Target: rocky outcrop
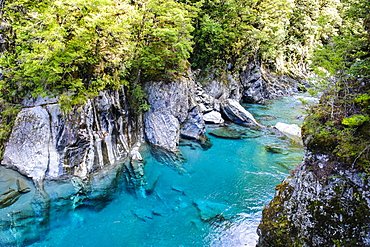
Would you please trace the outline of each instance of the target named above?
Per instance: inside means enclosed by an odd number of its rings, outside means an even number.
[[[298,125],[294,124],[288,124],[279,122],[273,127],[275,128],[288,137],[293,140],[299,143],[303,143],[302,142],[301,128]]]
[[[262,127],[254,118],[252,114],[250,113],[235,100],[231,99],[228,99],[223,103],[222,107],[222,111],[230,121],[243,125],[248,126],[255,126]]]
[[[176,81],[168,82],[148,82],[145,87],[146,94],[148,95],[148,101],[151,106],[150,110],[144,114],[145,132],[146,139],[152,148],[152,152],[157,159],[166,163],[174,163],[173,165],[177,166],[181,165],[176,163],[181,162],[181,155],[178,148],[180,135],[184,138],[196,140],[202,142],[206,138],[205,133],[205,124],[202,113],[199,111],[199,107],[195,101],[195,96],[192,90],[195,86],[195,82],[190,78],[180,78]]]
[[[233,99],[239,102],[241,98],[241,92],[242,90],[240,82],[234,78],[231,74],[228,74],[224,77],[216,77],[213,73],[206,78],[203,78],[200,80],[205,81],[203,86],[199,85],[196,86],[196,91],[195,98],[196,102],[199,106],[201,112],[204,114],[211,112],[221,112],[221,105],[225,100],[229,99]]]
[[[243,88],[242,97],[242,101],[246,103],[264,103],[266,100],[278,98],[284,96],[290,95],[295,92],[297,92],[300,87],[300,82],[289,77],[283,76],[276,76],[259,63],[257,62],[250,62],[243,70],[240,74],[240,78],[241,84]]]
[[[2,165],[12,168],[35,181],[39,181],[67,176],[75,176],[85,179],[92,173],[103,169],[127,158],[133,145],[140,141],[140,131],[128,112],[128,106],[125,100],[123,91],[114,91],[110,92],[101,92],[96,99],[88,101],[83,107],[65,115],[61,112],[59,104],[38,105],[23,109],[18,115],[11,136],[5,146]]]
[[[130,113],[129,106],[123,89],[116,91],[104,91],[84,105],[67,114],[62,112],[59,105],[52,100],[42,100],[38,99],[25,102],[27,106],[17,116],[10,138],[5,146],[1,167],[3,176],[0,181],[1,203],[2,211],[0,215],[2,226],[0,230],[1,244],[12,245],[16,242],[20,245],[37,240],[44,235],[52,219],[62,212],[67,212],[84,205],[95,208],[101,208],[114,198],[115,194],[122,188],[122,184],[126,182],[128,188],[132,188],[136,191],[144,190],[145,180],[143,169],[143,161],[138,150],[143,141],[141,120]]]
[[[337,162],[330,160],[328,156],[308,153],[302,165],[294,171],[293,175],[284,180],[276,189],[275,197],[263,211],[262,221],[258,229],[258,233],[260,237],[258,246],[370,246],[370,197],[368,180],[365,174],[360,173],[354,169],[349,169]]]

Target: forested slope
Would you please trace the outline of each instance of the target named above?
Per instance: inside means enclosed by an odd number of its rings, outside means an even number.
[[[131,1],[101,0],[87,1],[31,1],[27,0],[15,1],[2,1],[1,43],[2,43],[0,94],[2,109],[2,139],[6,139],[11,120],[18,106],[26,96],[58,95],[66,111],[74,105],[81,104],[101,90],[108,88],[126,87],[133,106],[140,110],[147,110],[149,106],[146,101],[142,88],[144,82],[152,80],[169,80],[186,72],[189,68],[198,69],[207,73],[214,72],[221,77],[226,71],[237,73],[252,60],[257,60],[273,72],[298,76],[305,76],[312,68],[310,61],[317,47],[323,47],[318,59],[326,64],[343,64],[336,61],[350,50],[350,60],[356,62],[358,73],[368,66],[367,50],[359,48],[366,41],[362,24],[366,11],[367,1],[305,0],[248,1],[234,0],[167,1],[155,0]],[[360,50],[362,54],[357,53],[352,50]]]

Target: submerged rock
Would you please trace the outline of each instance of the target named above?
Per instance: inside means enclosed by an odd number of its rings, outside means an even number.
[[[209,132],[209,134],[218,138],[229,139],[237,139],[252,138],[256,138],[262,135],[263,134],[259,131],[251,128],[247,128],[243,126],[233,124],[228,126],[224,126],[216,128]]]
[[[279,154],[283,154],[285,155],[289,153],[283,148],[278,146],[271,145],[267,145],[269,146],[265,146],[265,149],[267,152]]]
[[[222,108],[223,112],[227,117],[230,121],[240,124],[248,126],[254,126],[263,127],[254,119],[253,115],[246,110],[235,100],[231,99],[227,99],[223,104]]]
[[[204,221],[209,221],[216,218],[220,219],[224,219],[224,215],[229,208],[229,206],[220,203],[210,202],[211,201],[196,200],[194,203],[198,209],[200,214],[200,218]]]
[[[180,193],[184,195],[185,195],[185,188],[174,185],[171,187],[171,189]]]
[[[141,220],[146,221],[152,219],[153,219],[153,212],[150,210],[142,208],[138,209],[136,209],[133,213]]]
[[[244,133],[231,129],[227,127],[220,127],[208,133],[211,135],[219,138],[228,139],[241,139],[245,138],[245,137]]]
[[[275,128],[290,138],[301,142],[302,140],[301,129],[298,125],[294,124],[288,124],[279,122],[273,127]]]
[[[49,152],[55,147],[49,147],[49,143],[51,138],[50,118],[47,110],[40,106],[29,108],[21,110],[16,119],[11,136],[5,146],[2,163],[17,170],[24,175],[37,180],[41,180],[44,178],[49,167]]]

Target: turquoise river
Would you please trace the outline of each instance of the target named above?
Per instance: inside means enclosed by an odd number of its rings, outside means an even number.
[[[125,191],[99,212],[86,209],[78,209],[65,219],[59,219],[62,226],[51,229],[45,239],[29,246],[36,247],[110,247],[114,246],[131,247],[150,247],[211,246],[215,247],[228,246],[255,246],[258,238],[256,230],[260,220],[263,208],[273,198],[275,186],[289,175],[289,171],[303,160],[303,147],[269,128],[257,130],[231,124],[228,128],[218,128],[214,126],[208,126],[208,134],[213,146],[207,150],[200,148],[198,144],[185,141],[180,148],[186,160],[183,167],[186,172],[180,172],[174,168],[158,162],[148,153],[142,153],[146,161],[145,171],[148,184],[155,185],[152,192],[145,197],[132,194]],[[272,126],[279,122],[302,125],[304,107],[299,99],[305,96],[293,96],[271,101],[264,105],[244,105],[264,126]],[[238,139],[228,139],[215,136],[231,136]]]

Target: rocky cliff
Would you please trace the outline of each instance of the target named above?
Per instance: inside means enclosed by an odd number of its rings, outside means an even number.
[[[56,99],[41,99],[25,102],[25,106],[17,116],[11,135],[5,146],[1,169],[2,169],[0,184],[2,209],[0,213],[2,225],[0,233],[1,243],[6,245],[21,244],[34,241],[44,234],[54,217],[61,212],[66,212],[83,205],[98,208],[103,207],[118,191],[125,181],[130,188],[141,188],[145,182],[143,171],[143,165],[139,150],[142,141],[142,126],[140,118],[130,113],[129,106],[123,89],[116,91],[109,91],[101,92],[99,96],[89,101],[84,105],[67,114],[62,113]]]
[[[358,84],[351,85],[336,91],[330,91],[324,94],[319,105],[312,109],[303,126],[303,142],[307,149],[303,163],[293,170],[290,176],[277,186],[274,199],[264,209],[261,223],[258,229],[259,238],[258,246],[370,246],[370,219],[369,164],[369,129],[370,123],[366,121],[355,121],[348,125],[345,119],[352,119],[354,114],[368,114],[368,106],[362,102],[355,104],[353,98],[369,90],[369,83],[358,80]]]
[[[151,109],[143,115],[132,109],[127,99],[125,89],[100,92],[99,96],[89,100],[86,104],[75,107],[72,112],[66,113],[62,112],[57,98],[39,98],[24,101],[24,105],[17,117],[10,137],[6,143],[1,163],[0,184],[0,242],[4,245],[22,245],[33,242],[43,237],[49,227],[57,224],[56,218],[66,214],[78,207],[102,208],[124,188],[140,196],[146,196],[146,183],[144,165],[140,152],[141,147],[148,145],[152,152],[159,160],[180,170],[182,159],[178,146],[180,138],[190,139],[201,143],[203,147],[209,146],[205,132],[205,123],[219,124],[229,120],[251,126],[258,125],[254,118],[238,103],[247,97],[256,98],[255,91],[248,90],[255,81],[263,82],[263,78],[256,75],[248,79],[246,73],[241,76],[228,74],[225,79],[213,77],[202,85],[197,83],[190,71],[187,76],[180,77],[170,82],[149,82],[144,86]],[[294,85],[284,93],[289,94],[295,87]]]
[[[296,169],[293,174],[276,187],[275,197],[263,211],[263,218],[258,230],[260,238],[257,246],[370,246],[370,197],[368,180],[365,175],[355,170],[348,170],[339,163],[330,161],[328,156],[307,154],[303,164]]]

